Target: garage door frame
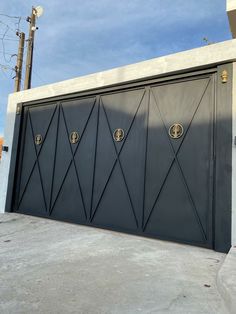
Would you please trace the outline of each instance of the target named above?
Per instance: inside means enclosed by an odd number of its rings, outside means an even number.
[[[174,74],[173,75],[145,80],[139,80],[125,84],[121,84],[104,88],[100,88],[78,93],[37,100],[35,101],[18,104],[14,130],[14,137],[12,149],[11,162],[5,211],[9,212],[13,211],[15,190],[16,188],[17,165],[21,156],[20,147],[20,138],[22,138],[24,130],[22,129],[23,121],[23,115],[21,115],[24,106],[40,105],[47,104],[60,100],[71,99],[99,94],[132,88],[153,84],[169,82],[178,79],[178,81],[188,78],[202,77],[212,75],[215,82],[215,127],[214,144],[215,148],[214,161],[214,176],[213,180],[214,184],[213,199],[213,248],[218,251],[227,252],[231,245],[231,198],[232,156],[232,64],[230,63],[212,68],[198,71],[194,71],[186,73]],[[222,83],[221,78],[222,70],[227,70],[228,74],[228,83]]]

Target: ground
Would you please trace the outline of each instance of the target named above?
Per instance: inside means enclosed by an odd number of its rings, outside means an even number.
[[[227,313],[216,286],[216,274],[225,257],[224,254],[201,248],[150,239],[82,226],[15,214],[0,214],[0,313],[64,313],[98,314],[103,313],[151,313],[206,314]]]

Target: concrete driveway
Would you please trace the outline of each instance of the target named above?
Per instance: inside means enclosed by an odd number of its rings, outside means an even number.
[[[108,231],[16,214],[0,214],[0,313],[87,313],[176,313],[181,314],[202,313],[206,314],[227,313],[216,287],[216,274],[226,255],[209,250],[167,242],[149,239]]]

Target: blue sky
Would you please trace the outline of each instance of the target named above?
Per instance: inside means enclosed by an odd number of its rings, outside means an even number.
[[[38,86],[120,66],[205,45],[203,38],[207,37],[211,42],[220,42],[231,38],[226,12],[226,5],[225,0],[148,0],[144,1],[138,0],[85,0],[40,0],[36,3],[28,0],[1,0],[0,7],[0,14],[5,14],[22,17],[20,29],[28,34],[28,24],[25,20],[26,16],[30,14],[32,5],[42,5],[45,13],[36,21],[39,28],[36,34],[32,83],[32,87]],[[17,53],[18,42],[14,40],[18,38],[14,35],[17,19],[11,19],[0,15],[0,37],[6,30],[6,23],[10,26],[5,38],[4,43],[0,40],[0,64],[6,65],[11,68],[15,67],[16,58],[10,55]],[[13,75],[10,69],[0,67],[0,135],[3,134],[3,130],[8,94],[12,92],[14,87]],[[5,48],[6,55],[2,54]]]

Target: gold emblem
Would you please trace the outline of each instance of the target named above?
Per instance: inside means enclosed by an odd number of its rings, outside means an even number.
[[[113,137],[115,141],[119,142],[123,140],[124,138],[124,136],[125,134],[123,129],[118,128],[118,129],[115,130],[113,134]]]
[[[225,70],[223,70],[221,76],[222,83],[226,83],[228,80],[228,72]]]
[[[43,140],[42,135],[38,134],[35,136],[35,143],[36,145],[40,145],[41,144]]]
[[[74,131],[74,133],[73,131],[70,135],[70,141],[72,144],[76,144],[79,140],[80,136],[79,137],[79,133]]]
[[[183,134],[184,130],[182,125],[178,123],[173,124],[172,126],[170,126],[169,130],[169,134],[171,138],[177,139],[181,137]]]

